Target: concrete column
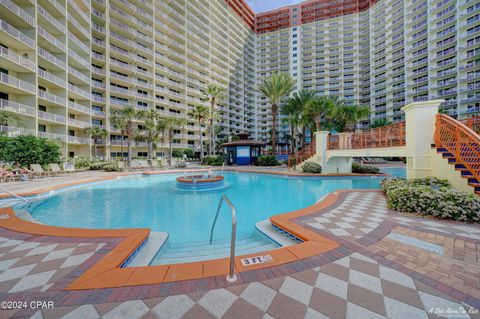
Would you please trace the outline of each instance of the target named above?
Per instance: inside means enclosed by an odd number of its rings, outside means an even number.
[[[329,131],[321,131],[319,132],[315,132],[316,144],[316,156],[315,160],[322,166],[322,173],[328,174],[335,173],[351,173],[352,158],[350,156],[346,157],[337,157],[329,158],[327,157],[328,139]],[[346,134],[344,138],[349,137]]]
[[[433,140],[435,129],[435,119],[440,105],[445,100],[430,100],[432,101],[412,102],[401,109],[405,112],[406,130],[406,143],[407,165],[407,178],[410,179],[432,176],[432,165],[431,144],[433,144]]]

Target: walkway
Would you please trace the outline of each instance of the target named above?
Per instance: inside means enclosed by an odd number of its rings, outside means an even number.
[[[0,310],[0,318],[237,318],[431,318],[456,311],[458,318],[468,318],[466,312],[470,312],[472,318],[480,318],[480,313],[472,307],[480,308],[480,227],[450,222],[443,222],[401,215],[387,209],[383,195],[376,191],[342,192],[338,200],[331,206],[306,217],[298,218],[297,222],[341,244],[340,248],[300,262],[241,274],[238,283],[231,285],[216,278],[157,285],[149,285],[121,288],[74,291],[65,291],[65,287],[116,245],[118,239],[63,238],[31,235],[13,232],[0,228],[0,300],[23,301],[53,301],[54,309]]]

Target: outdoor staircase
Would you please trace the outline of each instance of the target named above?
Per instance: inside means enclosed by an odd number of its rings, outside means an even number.
[[[444,159],[447,159],[449,164],[454,166],[455,170],[460,172],[461,173],[461,177],[467,179],[468,181],[468,185],[469,185],[474,188],[474,192],[478,195],[480,195],[480,180],[479,180],[473,176],[472,172],[468,169],[463,164],[457,163],[457,159],[456,159],[454,154],[450,153],[446,148],[440,147],[436,147],[437,153],[441,154]]]

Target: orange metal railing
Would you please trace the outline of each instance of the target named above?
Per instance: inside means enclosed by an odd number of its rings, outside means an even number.
[[[315,155],[316,151],[316,145],[315,138],[312,138],[312,139],[311,143],[304,146],[304,147],[293,154],[289,155],[288,160],[288,168],[299,165],[300,164],[312,156]]]
[[[474,131],[478,134],[480,134],[480,116],[475,116],[473,117],[472,117],[461,120],[459,121],[461,122]]]
[[[405,135],[405,121],[377,128],[355,133],[350,133],[338,135],[330,135],[328,141],[328,150],[354,149],[381,148],[404,146],[406,142]]]
[[[436,147],[444,148],[454,155],[456,160],[456,163],[464,165],[473,176],[475,178],[480,181],[480,135],[463,123],[452,118],[444,114],[437,114],[436,127],[434,138]]]

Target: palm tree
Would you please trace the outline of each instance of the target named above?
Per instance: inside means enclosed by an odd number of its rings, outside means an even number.
[[[291,147],[291,152],[294,153],[296,149],[296,141],[298,137],[298,127],[302,122],[302,115],[304,110],[308,108],[314,99],[317,93],[316,91],[303,89],[297,92],[293,93],[293,95],[286,103],[281,106],[280,110],[280,114],[285,116],[282,121],[289,124],[290,131]]]
[[[214,151],[213,151],[215,143],[215,135],[214,128],[216,108],[217,104],[221,102],[225,97],[225,89],[213,84],[208,84],[206,92],[204,92],[202,97],[202,101],[209,102],[210,104],[209,133],[210,131],[209,151],[209,155],[212,155]]]
[[[127,136],[127,166],[131,165],[132,156],[131,151],[131,146],[137,134],[137,126],[134,120],[141,116],[140,112],[136,110],[131,106],[128,106],[124,108],[119,110],[114,110],[112,113],[112,121],[115,127],[121,131],[122,137],[122,158],[123,156],[123,136]]]
[[[353,132],[357,123],[362,120],[367,119],[370,114],[370,108],[366,106],[346,105],[342,101],[336,105],[336,109],[335,116],[340,124],[346,131]]]
[[[169,159],[168,161],[170,166],[172,165],[173,149],[174,130],[177,129],[181,128],[185,125],[187,124],[187,120],[182,118],[172,117],[163,117],[163,121],[165,126],[165,130],[167,131],[169,144]]]
[[[375,119],[370,126],[371,129],[385,126],[393,124],[392,123],[392,122],[384,118],[380,119]]]
[[[322,129],[322,126],[327,127],[331,125],[331,121],[334,113],[335,113],[336,104],[332,98],[327,96],[319,96],[314,98],[314,99],[305,110],[304,114],[305,118],[304,122],[312,128],[317,131]]]
[[[93,126],[91,127],[83,129],[85,133],[90,136],[91,140],[92,138],[94,142],[93,148],[94,152],[94,157],[97,158],[97,145],[99,141],[99,140],[104,139],[108,136],[108,132],[104,129],[97,126]]]
[[[294,90],[295,86],[295,81],[286,73],[276,73],[269,77],[263,79],[258,88],[258,90],[261,94],[263,96],[268,99],[271,104],[272,122],[272,131],[271,135],[272,139],[272,150],[273,154],[276,154],[276,135],[277,125],[278,105],[284,97],[288,96]]]
[[[146,139],[147,145],[147,150],[149,159],[153,159],[155,153],[156,147],[156,142],[159,137],[165,129],[160,113],[156,109],[151,109],[147,111],[141,111],[139,115],[144,120],[144,124],[146,135],[141,137],[143,137]]]
[[[196,121],[199,125],[200,129],[199,128],[200,134],[200,161],[203,162],[204,153],[203,149],[202,130],[202,125],[204,124],[208,117],[210,112],[209,111],[208,107],[207,107],[203,105],[196,105],[193,109],[188,112],[187,115]]]

